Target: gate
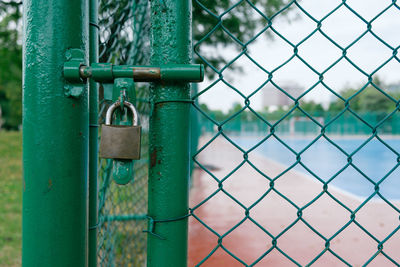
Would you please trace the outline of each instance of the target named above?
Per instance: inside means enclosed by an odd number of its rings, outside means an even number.
[[[189,1],[148,0],[72,0],[66,1],[24,1],[25,26],[24,55],[24,183],[23,266],[315,266],[400,266],[399,222],[400,208],[396,187],[399,183],[400,148],[398,143],[400,92],[380,80],[383,70],[396,70],[400,61],[397,54],[400,42],[374,27],[389,16],[399,16],[400,8],[396,1],[382,1],[377,8],[366,8],[355,0],[329,1],[316,12],[317,1],[275,0],[193,1],[193,31]],[[98,132],[110,104],[125,97],[137,107],[142,128],[141,159],[132,163],[98,158]],[[353,54],[367,37],[387,52],[373,66],[353,59]],[[348,39],[328,30],[343,25],[338,18],[346,12],[362,30],[352,32]],[[338,68],[360,76],[360,82],[344,93],[341,86],[347,78],[339,76],[331,77]],[[308,101],[329,94],[331,103],[329,109]],[[302,91],[280,79],[292,76],[304,82]],[[161,72],[158,78],[144,77],[136,67],[150,67],[149,72]],[[192,51],[195,63],[204,64],[206,80],[199,88],[193,83],[191,89],[187,83],[202,81],[203,69],[192,63]],[[369,170],[367,157],[375,157],[379,172]],[[117,123],[126,124],[130,117],[118,114]],[[125,185],[118,184],[118,177],[128,177],[133,179]],[[312,40],[320,38],[323,48],[312,45]],[[269,109],[263,109],[260,100],[264,95]],[[288,21],[297,34],[292,34],[283,21]],[[307,30],[297,29],[297,25],[307,25]],[[366,188],[359,195],[354,188]],[[92,67],[86,74],[81,66]],[[43,19],[43,10],[49,10],[48,16]],[[213,110],[212,103],[224,111]],[[280,103],[273,107],[272,98]]]
[[[99,188],[98,223],[98,236],[97,251],[93,253],[98,257],[98,266],[143,266],[146,261],[146,234],[142,232],[147,228],[147,190],[148,168],[148,137],[150,106],[149,101],[149,87],[142,83],[136,92],[136,106],[140,116],[140,121],[143,128],[141,155],[141,160],[135,162],[134,169],[134,182],[124,186],[116,184],[112,178],[113,160],[100,159],[100,167],[98,175]],[[150,6],[148,1],[100,1],[99,22],[100,47],[99,62],[112,63],[118,65],[149,65],[150,57],[149,37],[150,31]],[[105,111],[112,102],[112,84],[107,84],[100,89],[104,92],[99,108],[99,123],[104,123]]]

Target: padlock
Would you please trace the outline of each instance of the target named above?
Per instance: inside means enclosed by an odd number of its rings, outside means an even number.
[[[141,126],[138,126],[138,114],[134,105],[129,102],[125,101],[123,103],[132,113],[133,121],[132,126],[122,125],[112,125],[112,118],[115,110],[122,104],[119,100],[110,106],[106,114],[106,123],[102,127],[101,131],[100,150],[100,157],[112,159],[124,159],[135,160],[140,159],[141,137]]]

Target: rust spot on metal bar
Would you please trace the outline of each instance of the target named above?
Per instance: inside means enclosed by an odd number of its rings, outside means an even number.
[[[161,79],[161,72],[160,68],[138,67],[134,67],[133,70],[133,77],[135,81],[140,81],[157,80]]]

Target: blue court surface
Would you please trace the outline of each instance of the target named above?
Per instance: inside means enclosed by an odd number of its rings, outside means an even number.
[[[368,137],[333,138],[333,140],[346,154],[323,138],[320,139],[303,152],[301,151],[313,141],[313,139],[301,138],[281,138],[294,152],[291,151],[275,138],[271,137],[251,152],[261,154],[269,159],[273,160],[288,167],[296,163],[297,152],[304,167],[299,164],[295,165],[294,170],[298,171],[313,177],[310,171],[323,180],[326,181],[333,179],[329,184],[334,186],[346,192],[365,199],[370,196],[375,192],[375,186],[374,182],[379,184],[379,193],[389,200],[400,200],[400,168],[399,164],[400,144],[400,139],[388,138],[383,140],[387,145],[374,138],[362,147],[362,144],[367,141]],[[233,138],[234,142],[245,150],[248,150],[255,146],[263,138],[247,137]],[[359,150],[351,157],[351,163],[355,166],[348,165],[349,157],[355,150]],[[380,198],[376,194],[373,198]]]

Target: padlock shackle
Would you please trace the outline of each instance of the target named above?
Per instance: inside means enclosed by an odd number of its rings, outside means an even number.
[[[121,101],[115,101],[108,109],[106,115],[106,119],[105,123],[106,125],[110,125],[112,124],[112,120],[113,114],[116,109],[121,106]],[[129,109],[131,110],[133,119],[133,126],[137,126],[138,124],[138,114],[136,109],[134,105],[131,103],[127,101],[124,101],[123,104],[125,106]]]

